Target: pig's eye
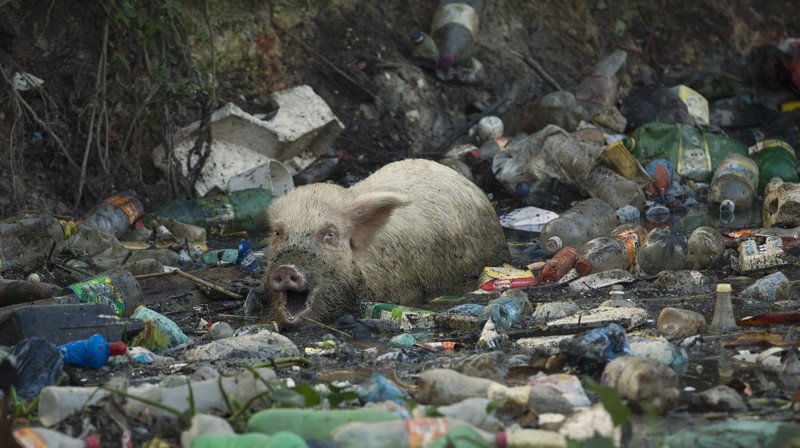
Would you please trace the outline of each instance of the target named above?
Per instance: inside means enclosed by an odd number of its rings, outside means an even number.
[[[333,225],[329,225],[320,229],[317,234],[318,239],[327,244],[334,246],[338,245],[339,239],[339,233],[337,228]]]

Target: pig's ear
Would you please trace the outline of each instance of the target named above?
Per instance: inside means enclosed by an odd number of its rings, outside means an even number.
[[[350,225],[351,235],[350,243],[353,250],[358,251],[368,246],[378,231],[385,225],[395,208],[409,204],[410,200],[407,196],[399,193],[385,192],[375,192],[358,195],[354,200],[351,207],[346,213]]]

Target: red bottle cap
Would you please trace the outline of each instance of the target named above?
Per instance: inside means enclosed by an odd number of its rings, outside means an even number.
[[[93,435],[89,435],[91,436],[87,436],[84,440],[86,448],[99,448],[99,442],[97,437]]]
[[[587,275],[591,272],[592,268],[591,264],[585,259],[581,259],[576,262],[575,266],[575,270],[582,276],[586,276]]]
[[[125,354],[127,350],[126,344],[122,342],[109,342],[109,352],[111,356],[116,356]]]
[[[455,56],[451,53],[444,53],[438,60],[438,67],[444,70],[448,70],[453,65],[455,61]]]
[[[506,432],[498,432],[496,433],[495,442],[495,447],[498,448],[507,448],[508,443],[507,442],[507,437],[505,433]]]

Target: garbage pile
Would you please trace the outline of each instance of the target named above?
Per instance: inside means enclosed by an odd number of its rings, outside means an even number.
[[[756,101],[746,95],[710,100],[689,85],[649,86],[623,93],[618,78],[628,54],[618,49],[599,62],[573,91],[560,89],[529,102],[519,113],[522,132],[508,136],[502,118],[487,113],[437,160],[405,160],[389,164],[349,188],[323,182],[339,163],[329,146],[344,126],[308,85],[273,94],[276,115],[255,117],[228,103],[211,117],[215,145],[194,189],[200,199],[162,204],[147,210],[132,191],[113,195],[78,218],[24,212],[0,220],[0,386],[3,414],[14,417],[13,429],[0,426],[0,436],[24,446],[342,447],[793,446],[799,444],[797,327],[800,322],[800,203],[796,140],[774,134],[746,142],[728,132],[737,117],[726,106]],[[481,62],[474,57],[482,1],[441,2],[429,34],[411,29],[412,59],[444,81],[476,84],[486,76]],[[189,170],[200,122],[182,130],[172,154]],[[500,183],[508,198],[492,204],[480,186],[489,181]],[[563,211],[550,205],[568,191],[580,198]],[[795,97],[780,104],[783,114],[797,106],[798,79],[789,77]],[[164,170],[173,161],[158,147],[153,160]]]

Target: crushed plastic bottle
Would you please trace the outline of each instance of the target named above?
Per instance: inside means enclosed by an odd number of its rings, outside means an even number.
[[[618,98],[618,80],[616,75],[619,70],[625,63],[627,59],[627,53],[622,50],[616,50],[596,64],[592,72],[584,78],[576,89],[575,96],[580,100],[598,104],[605,106],[613,106],[616,102]]]
[[[597,199],[588,199],[578,203],[560,216],[546,224],[542,230],[539,240],[540,247],[550,254],[555,253],[564,246],[579,247],[591,239],[607,235],[616,225],[615,209],[604,201]]]
[[[638,209],[644,208],[645,196],[642,188],[633,181],[628,179],[604,166],[598,165],[591,169],[587,176],[581,181],[580,185],[591,197],[603,200],[615,208],[619,208],[630,204]]]
[[[119,238],[141,217],[143,210],[143,205],[133,193],[125,192],[108,198],[101,203],[91,209],[83,218],[80,224],[89,227],[99,229],[112,234]]]
[[[592,273],[602,272],[614,269],[627,269],[628,255],[626,249],[622,241],[616,238],[608,237],[600,237],[589,241],[581,247],[578,254],[575,269],[582,277]]]
[[[118,316],[130,317],[134,310],[144,303],[141,286],[133,275],[125,270],[117,270],[108,273],[96,276],[68,286],[62,290],[54,300],[59,304],[82,303],[99,303],[113,305]]]
[[[610,361],[603,371],[600,383],[615,390],[619,396],[628,400],[638,408],[643,410],[652,409],[662,415],[677,405],[680,396],[678,375],[671,368],[665,368],[664,364],[633,356],[623,356]]]
[[[682,269],[685,263],[687,244],[686,238],[672,233],[667,229],[663,229],[655,228],[649,232],[637,255],[637,264],[644,272],[653,275],[665,270],[678,270]]]
[[[689,237],[687,244],[687,250],[685,264],[685,269],[709,269],[715,266],[721,259],[724,253],[724,240],[718,231],[711,227],[703,226],[694,230]]]
[[[483,0],[441,0],[433,19],[431,35],[438,45],[440,56],[438,60],[438,67],[443,70],[447,70],[454,65],[461,64],[469,60],[474,51],[483,4]]]
[[[691,310],[669,307],[664,307],[659,315],[656,326],[660,334],[670,340],[681,340],[694,335],[702,333],[706,326],[706,321],[703,315]]]
[[[519,318],[521,314],[529,312],[531,307],[527,294],[520,290],[510,290],[504,292],[500,297],[489,302],[480,316],[487,318],[491,318],[498,327],[504,330],[510,329]]]
[[[720,207],[720,213],[729,213],[734,210],[727,210],[731,202],[736,209],[748,209],[752,207],[756,196],[759,176],[758,165],[751,159],[738,154],[731,154],[722,161],[713,176],[708,193],[708,203]],[[722,202],[729,199],[730,203],[726,203],[726,210],[722,210]]]
[[[0,221],[0,273],[12,271],[26,274],[41,267],[47,260],[61,253],[67,239],[77,232],[75,222],[59,220],[47,214],[18,213]]]
[[[413,27],[409,31],[409,37],[412,43],[412,57],[427,66],[432,67],[438,62],[440,55],[439,50],[433,38],[419,28]]]

